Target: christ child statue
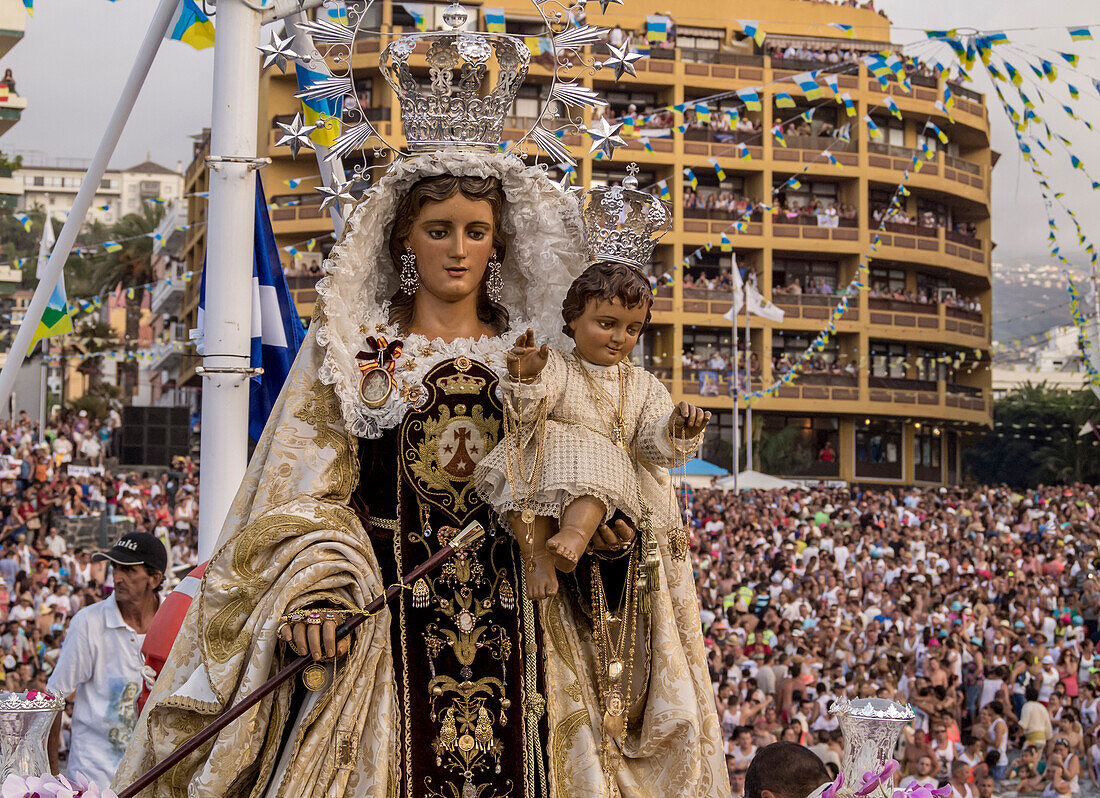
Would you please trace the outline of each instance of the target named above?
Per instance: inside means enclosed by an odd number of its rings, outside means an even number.
[[[647,504],[637,474],[640,462],[668,468],[692,458],[711,414],[684,401],[674,406],[667,389],[657,378],[627,360],[651,316],[652,295],[648,281],[634,268],[619,263],[595,262],[572,283],[563,304],[564,331],[576,344],[571,354],[535,344],[533,331],[521,335],[507,357],[509,379],[504,383],[506,432],[500,444],[479,464],[474,476],[479,494],[507,519],[527,562],[529,594],[535,600],[557,593],[557,571],[572,572],[599,526],[618,512],[641,525]]]

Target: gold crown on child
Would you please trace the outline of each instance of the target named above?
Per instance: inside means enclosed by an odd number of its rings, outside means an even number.
[[[632,163],[627,169],[629,173],[620,186],[596,186],[585,193],[583,204],[583,215],[589,263],[605,261],[627,265],[643,273],[648,269],[655,246],[672,227],[672,216],[665,203],[651,194],[638,190],[637,165]]]

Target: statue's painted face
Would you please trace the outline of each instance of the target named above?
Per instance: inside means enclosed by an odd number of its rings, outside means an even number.
[[[642,331],[648,312],[648,306],[625,307],[617,298],[609,300],[591,298],[581,316],[569,322],[577,350],[583,359],[596,365],[607,366],[614,365],[630,355]]]
[[[477,294],[484,278],[488,262],[493,253],[494,218],[492,208],[487,201],[469,199],[460,192],[445,200],[425,203],[403,244],[413,249],[420,282],[419,289],[444,302],[458,302]]]

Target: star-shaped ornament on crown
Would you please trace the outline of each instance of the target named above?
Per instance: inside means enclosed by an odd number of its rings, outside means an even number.
[[[276,146],[290,145],[292,157],[296,158],[301,148],[314,149],[314,145],[309,135],[316,129],[316,125],[304,125],[301,113],[296,113],[294,119],[288,124],[280,122],[276,124],[285,134],[276,142]]]
[[[290,48],[293,42],[292,37],[281,38],[277,32],[272,32],[271,42],[266,45],[262,45],[257,48],[265,55],[261,68],[266,69],[273,63],[285,74],[288,61],[298,59],[298,54]]]
[[[354,203],[355,199],[350,192],[350,181],[346,182],[338,183],[332,186],[318,186],[317,190],[324,196],[319,209],[323,211],[335,203]]]
[[[611,56],[602,62],[602,68],[613,68],[616,81],[620,80],[625,73],[637,78],[636,68],[633,63],[646,57],[636,52],[631,52],[629,43],[625,42],[619,46],[608,45]]]
[[[620,121],[611,126],[605,118],[601,118],[585,130],[592,139],[591,155],[601,150],[608,159],[612,158],[615,148],[627,145],[619,134],[623,126]]]

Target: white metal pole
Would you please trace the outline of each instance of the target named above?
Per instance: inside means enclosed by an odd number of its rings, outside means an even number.
[[[1093,366],[1100,368],[1100,266],[1094,263],[1092,270],[1092,284],[1094,320],[1094,328],[1092,336],[1093,351],[1092,356]],[[1100,399],[1100,386],[1092,385],[1092,392]]]
[[[207,236],[203,374],[198,553],[200,562],[210,557],[247,465],[252,282],[254,250],[255,178],[258,121],[259,57],[257,50],[261,16],[239,0],[222,0],[218,5],[215,47],[210,168],[211,172]]]
[[[747,392],[751,392],[751,343],[750,324],[751,312],[747,300],[747,288],[746,286],[745,321],[745,376]],[[754,470],[753,447],[752,406],[747,403],[745,413],[746,463],[746,469],[750,471]]]
[[[303,10],[286,17],[287,32],[292,35],[293,43],[292,50],[307,59],[316,49],[311,34],[299,28],[299,23],[309,20]],[[344,183],[344,170],[341,158],[325,161],[330,148],[313,142],[322,184],[331,189],[337,182]],[[344,220],[340,203],[334,201],[330,206],[330,215],[334,225],[335,240],[339,240],[343,230]],[[325,67],[322,59],[321,66]]]
[[[135,61],[117,103],[64,224],[10,349],[9,355],[0,372],[0,402],[6,402],[12,393],[17,372],[28,354],[33,336],[94,198],[114,150],[176,9],[179,0],[160,0],[137,54]]]
[[[740,469],[740,459],[739,454],[740,438],[738,402],[740,377],[739,358],[737,346],[738,341],[737,312],[739,297],[736,269],[736,257],[734,256],[731,263],[731,300],[733,309],[731,325],[732,331],[732,366],[731,370],[733,385],[733,410],[732,443],[733,453],[731,474],[733,481],[733,488],[736,493],[738,489],[738,477]]]
[[[44,429],[47,410],[48,367],[47,362],[46,339],[41,340],[40,354],[41,358],[40,371],[40,384],[39,415],[40,423]]]

